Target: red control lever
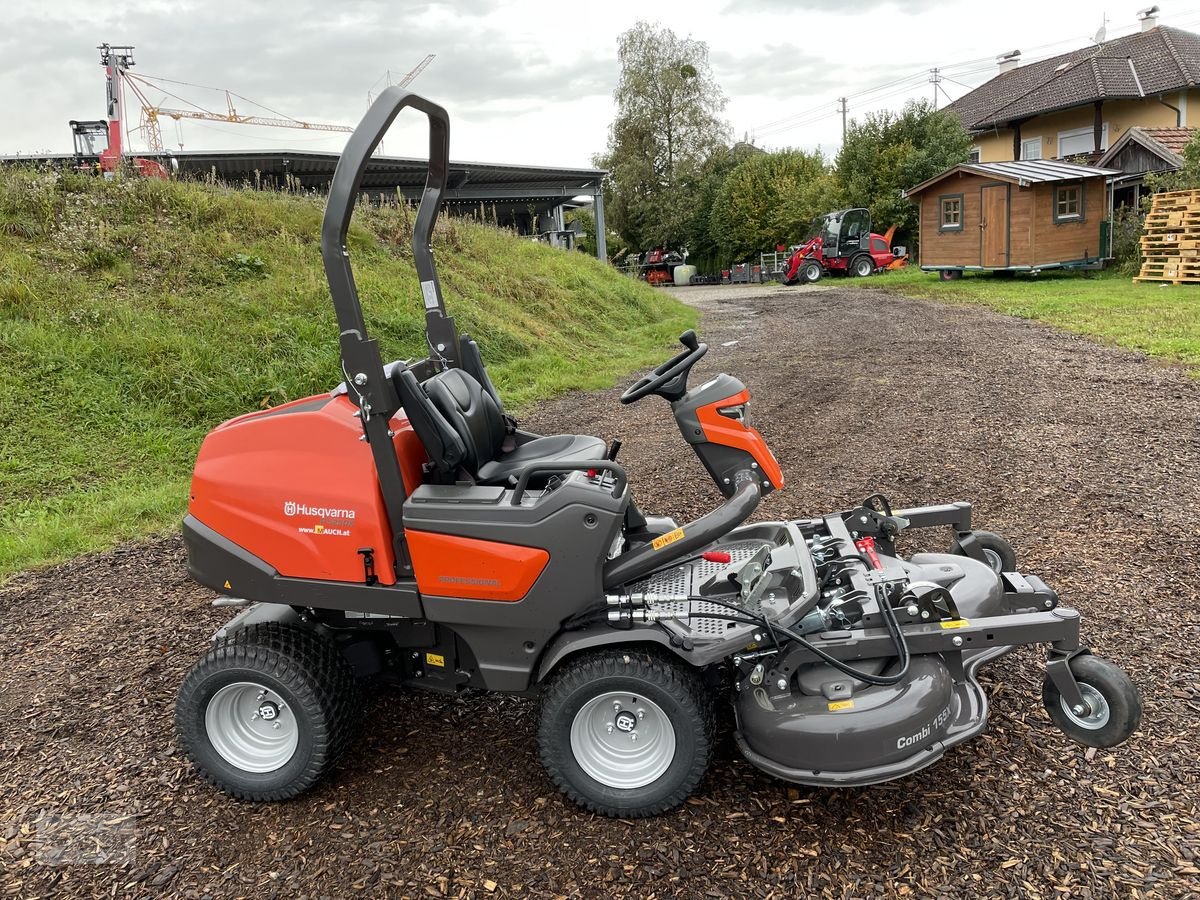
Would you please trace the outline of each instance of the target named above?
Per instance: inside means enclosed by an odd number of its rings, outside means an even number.
[[[876,570],[882,570],[884,567],[878,555],[874,538],[870,536],[866,536],[855,541],[856,548],[868,558],[872,566]]]
[[[723,551],[706,551],[701,554],[702,559],[706,561],[711,562],[726,564],[730,563],[732,558],[730,553]]]

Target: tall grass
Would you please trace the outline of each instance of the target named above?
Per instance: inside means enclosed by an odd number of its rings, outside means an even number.
[[[193,457],[206,430],[233,415],[327,390],[339,380],[336,327],[319,255],[320,200],[192,183],[131,179],[103,180],[79,174],[6,170],[0,178],[0,575],[172,526],[182,514]],[[476,337],[506,403],[516,408],[561,391],[607,386],[619,375],[657,360],[676,335],[694,321],[691,310],[581,254],[558,251],[469,220],[443,220],[434,239],[445,298],[460,330]],[[423,311],[408,244],[413,216],[407,207],[359,207],[348,240],[369,325],[390,358],[424,356]]]

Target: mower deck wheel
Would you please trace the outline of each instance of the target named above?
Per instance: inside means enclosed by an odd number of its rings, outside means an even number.
[[[712,700],[697,671],[644,648],[590,652],[567,662],[554,674],[543,695],[539,732],[540,758],[553,781],[573,802],[598,814],[614,817],[638,817],[658,814],[681,804],[699,784],[707,767],[714,729]]]
[[[358,716],[359,694],[353,671],[331,641],[310,630],[274,623],[262,623],[240,629],[215,643],[186,676],[176,702],[177,731],[183,748],[206,780],[240,800],[273,801],[295,797],[319,781],[349,743]]]
[[[1015,551],[1011,544],[1003,537],[993,532],[981,530],[972,531],[973,538],[978,542],[989,565],[996,573],[1017,571],[1017,561]]]
[[[1118,745],[1137,729],[1142,715],[1142,702],[1135,684],[1124,670],[1104,658],[1088,654],[1074,657],[1069,664],[1087,707],[1083,709],[1070,708],[1049,676],[1044,680],[1043,701],[1049,715],[1056,725],[1073,740],[1086,746],[1104,748]]]

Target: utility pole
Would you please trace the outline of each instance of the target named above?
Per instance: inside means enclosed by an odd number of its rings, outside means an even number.
[[[933,103],[935,112],[938,108],[938,93],[942,79],[940,72],[940,68],[935,67],[930,69],[930,76],[929,81],[933,86]]]
[[[841,98],[838,98],[840,106],[839,111],[842,116],[842,132],[843,142],[845,141],[847,130],[847,100],[846,96]]]

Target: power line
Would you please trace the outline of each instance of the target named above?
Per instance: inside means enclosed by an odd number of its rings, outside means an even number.
[[[966,84],[957,79],[996,72],[995,57],[990,56],[953,62],[910,74],[836,99],[839,104],[845,99],[862,99],[873,94],[885,93],[872,99],[872,104],[913,90],[921,83],[934,83],[934,107],[938,106],[937,95],[938,90],[951,102],[955,102],[940,83],[943,79],[971,91],[980,85]],[[751,129],[759,137],[779,135],[835,116],[843,112],[840,107],[831,113],[828,106],[823,104],[798,111],[792,114]],[[1080,49],[1077,38],[1066,38],[1028,48],[1031,53],[1063,47]],[[1172,24],[1181,27],[1200,23],[1200,9],[1192,8],[1182,13]],[[1068,49],[1027,57],[1022,61],[1027,65],[1042,61],[1072,51]],[[1110,40],[1138,32],[1140,25],[1123,27]],[[958,77],[952,78],[944,73],[951,70]]]

